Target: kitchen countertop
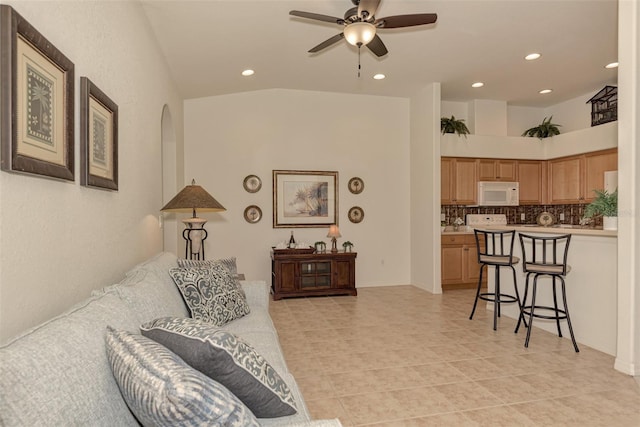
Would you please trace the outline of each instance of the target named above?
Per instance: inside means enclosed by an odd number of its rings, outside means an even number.
[[[525,233],[538,233],[561,234],[583,235],[588,236],[613,237],[617,237],[617,230],[603,230],[602,228],[582,227],[578,225],[558,224],[549,227],[545,227],[534,224],[510,224],[512,225],[498,226],[477,227],[480,229],[495,230],[514,230]],[[457,231],[453,231],[453,226],[447,226],[442,234],[452,235],[461,234],[473,234],[473,228],[469,226],[463,226]]]

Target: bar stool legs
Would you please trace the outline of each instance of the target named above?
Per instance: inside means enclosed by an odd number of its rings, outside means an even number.
[[[521,310],[520,296],[518,291],[515,267],[511,265],[506,266],[512,269],[515,293],[515,297],[511,295],[501,293],[500,280],[500,266],[496,265],[495,267],[494,286],[494,293],[481,293],[482,280],[483,276],[483,271],[486,265],[482,265],[480,271],[480,275],[474,304],[469,319],[472,320],[476,309],[479,298],[494,303],[493,324],[493,330],[497,330],[497,321],[498,317],[501,317],[501,303],[510,303],[517,302],[520,309]],[[522,318],[522,310],[519,317],[519,323]]]

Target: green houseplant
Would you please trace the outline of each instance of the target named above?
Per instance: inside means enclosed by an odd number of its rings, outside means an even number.
[[[466,139],[466,135],[470,133],[470,132],[464,122],[464,119],[456,119],[452,114],[451,118],[441,117],[441,131],[443,135],[448,133],[460,135],[464,135]]]
[[[553,116],[550,116],[548,119],[545,117],[540,125],[531,128],[525,131],[522,136],[532,137],[536,137],[542,139],[556,135],[561,134],[558,128],[562,126],[551,122]]]
[[[611,193],[605,190],[594,190],[596,197],[590,204],[585,207],[584,218],[591,218],[598,215],[603,215],[603,228],[607,230],[617,230],[618,200],[618,194],[617,189]]]

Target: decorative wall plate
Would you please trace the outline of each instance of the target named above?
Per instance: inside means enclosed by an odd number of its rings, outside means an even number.
[[[543,212],[538,215],[537,219],[537,223],[542,226],[550,226],[554,224],[555,222],[555,218],[551,213],[547,212]]]
[[[258,206],[254,205],[249,205],[244,211],[244,217],[247,222],[252,223],[256,223],[260,221],[262,217],[262,212],[261,210]]]
[[[254,193],[258,192],[261,188],[262,184],[261,180],[258,176],[254,175],[248,175],[244,180],[243,182],[243,186],[246,191],[250,193]]]
[[[348,188],[351,193],[356,194],[360,194],[364,189],[364,183],[362,179],[358,177],[354,177],[349,180],[348,184]]]
[[[349,210],[348,215],[349,220],[353,223],[359,223],[363,220],[364,216],[364,212],[362,208],[357,206],[353,207]]]

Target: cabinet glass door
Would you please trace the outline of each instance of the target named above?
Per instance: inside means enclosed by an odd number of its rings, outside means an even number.
[[[331,262],[304,262],[300,264],[301,272],[301,279],[300,284],[301,288],[327,287],[331,286]]]

